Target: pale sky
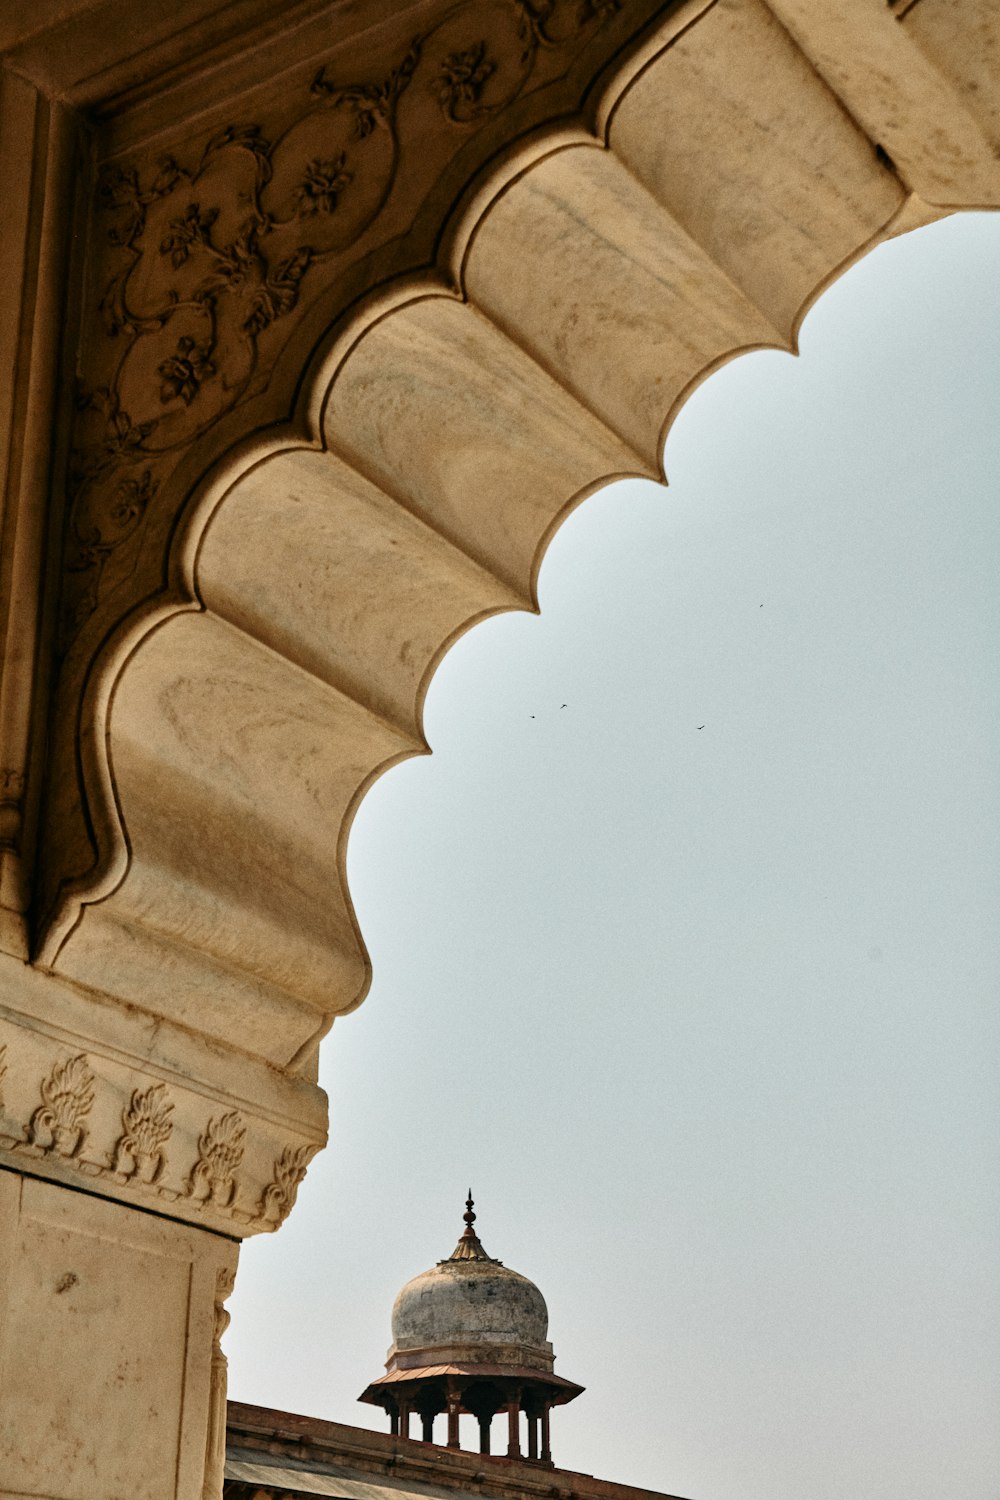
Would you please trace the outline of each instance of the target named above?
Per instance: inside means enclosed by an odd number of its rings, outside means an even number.
[[[689,400],[666,441],[669,489],[635,481],[610,487],[578,509],[555,538],[540,575],[541,616],[507,615],[477,627],[449,653],[427,697],[426,730],[435,754],[392,770],[366,797],[349,843],[349,880],[376,974],[369,998],[325,1043],[321,1079],[331,1096],[331,1146],[312,1166],[286,1227],[244,1245],[228,1342],[231,1397],[385,1430],[386,1418],[354,1398],[383,1368],[396,1290],[453,1249],[471,1182],[486,1250],[536,1281],[548,1301],[557,1371],[588,1389],[552,1419],[556,1464],[700,1500],[997,1500],[1000,1495],[1000,682],[1000,218],[972,216],[935,225],[877,250],[828,291],[805,320],[799,360],[772,351],[741,357]]]

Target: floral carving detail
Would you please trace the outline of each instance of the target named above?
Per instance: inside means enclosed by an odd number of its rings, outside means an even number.
[[[202,214],[199,204],[193,203],[188,206],[184,216],[169,222],[169,232],[160,243],[161,254],[170,256],[172,266],[176,270],[185,264],[195,246],[210,247],[209,235],[211,228],[218,216],[218,210],[214,208]]]
[[[317,1149],[314,1145],[303,1145],[296,1148],[286,1146],[275,1163],[273,1181],[266,1187],[257,1209],[257,1217],[275,1227],[280,1225],[295,1204],[298,1189],[305,1176],[309,1164]]]
[[[422,39],[418,37],[414,39],[403,61],[379,84],[356,85],[341,87],[327,79],[325,67],[320,69],[313,82],[311,89],[314,96],[324,99],[330,106],[348,108],[354,115],[354,135],[357,140],[365,139],[377,128],[389,129],[396,101],[409,83],[420,60]]]
[[[185,335],[178,340],[176,351],[158,366],[158,372],[163,378],[160,390],[160,400],[163,405],[179,397],[186,407],[191,404],[205,380],[216,372],[216,367],[209,357],[212,345],[208,342],[198,343],[192,337]]]
[[[250,336],[255,337],[276,320],[291,311],[297,303],[301,279],[311,263],[312,251],[307,247],[299,250],[279,263],[273,272],[269,273],[263,283],[252,296],[248,313],[241,326]]]
[[[330,214],[336,210],[340,195],[353,179],[353,174],[345,169],[346,154],[341,152],[335,158],[324,160],[314,159],[307,164],[303,181],[295,191],[298,217],[303,218],[319,213]]]
[[[317,264],[342,255],[367,234],[392,195],[400,160],[397,118],[400,101],[423,65],[429,91],[439,102],[438,137],[451,135],[450,125],[467,126],[513,102],[528,84],[539,49],[571,49],[576,39],[619,9],[622,0],[504,0],[522,55],[511,60],[491,42],[452,28],[459,11],[474,12],[474,0],[462,0],[405,43],[394,64],[368,79],[339,81],[321,67],[306,97],[276,109],[274,131],[258,123],[232,123],[215,132],[187,163],[162,155],[150,168],[114,162],[103,169],[97,191],[112,252],[98,306],[105,333],[126,346],[113,352],[90,339],[83,358],[103,360],[102,374],[87,377],[96,388],[78,417],[62,619],[65,650],[109,586],[125,577],[126,568],[104,566],[141,523],[158,485],[166,483],[181,451],[235,404],[267,384],[272,349],[259,351],[260,337],[300,306],[304,282]]]
[[[66,565],[67,577],[63,603],[62,636],[64,645],[96,608],[102,576],[108,557],[135,533],[158,486],[149,468],[123,476],[100,504],[84,508],[75,503],[71,516],[71,536]]]
[[[107,525],[102,525],[96,520],[86,532],[76,534],[77,550],[67,565],[70,571],[85,571],[101,565],[105,557],[125,540],[136,528],[157,488],[149,469],[121,480],[110,497],[106,513]]]
[[[144,442],[157,426],[156,420],[148,420],[136,423],[121,407],[116,393],[107,387],[100,387],[92,393],[79,395],[77,404],[80,411],[94,410],[104,418],[104,429],[97,441],[77,453],[73,479],[76,487],[101,475],[121,462],[127,462],[142,456]]]
[[[482,41],[467,50],[450,54],[444,61],[437,80],[437,93],[446,117],[456,123],[465,123],[476,117],[476,109],[487,83],[496,71],[496,64],[487,55],[487,43]]]
[[[172,191],[179,181],[189,179],[189,174],[182,169],[172,157],[160,158],[154,179],[145,190],[141,189],[137,171],[113,165],[104,169],[99,180],[98,197],[102,206],[120,215],[108,232],[110,243],[130,248],[141,235],[149,206]]]
[[[154,1184],[161,1174],[163,1165],[162,1147],[170,1137],[173,1127],[170,1117],[174,1107],[167,1095],[166,1086],[160,1083],[143,1090],[133,1090],[130,1102],[122,1112],[123,1133],[116,1145],[112,1171],[124,1182],[136,1175],[144,1184]]]
[[[72,1158],[80,1151],[84,1137],[84,1123],[92,1107],[94,1096],[93,1087],[94,1079],[83,1054],[57,1065],[41,1086],[42,1105],[32,1115],[28,1130],[29,1144],[43,1151],[53,1150],[63,1157]]]
[[[236,146],[248,151],[255,159],[258,188],[270,180],[272,144],[263,136],[260,126],[253,124],[242,125],[229,125],[215,134],[208,143],[204,151],[201,164],[202,168],[219,152],[231,146]]]
[[[235,1174],[242,1162],[246,1136],[246,1128],[240,1115],[234,1111],[210,1122],[198,1142],[199,1156],[187,1181],[187,1195],[200,1204],[211,1202],[220,1207],[229,1207],[235,1194]]]

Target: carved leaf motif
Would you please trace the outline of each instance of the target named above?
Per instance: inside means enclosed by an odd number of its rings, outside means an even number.
[[[224,287],[230,290],[239,289],[249,282],[261,279],[265,269],[264,262],[258,252],[256,226],[252,223],[246,223],[235,240],[220,251],[215,252],[216,274],[211,283],[212,288]]]
[[[216,372],[216,367],[209,357],[212,347],[208,342],[198,343],[188,334],[178,340],[176,352],[158,365],[158,372],[163,378],[160,388],[160,399],[163,404],[180,397],[185,406],[189,406],[199,391],[204,381]]]
[[[84,521],[78,506],[74,506],[73,527],[75,547],[66,564],[70,572],[88,571],[103,563],[106,557],[133,534],[158,487],[149,468],[138,474],[133,474],[121,480],[105,501],[104,506],[88,507]]]
[[[78,398],[78,410],[94,410],[105,418],[104,432],[97,441],[77,453],[74,479],[78,485],[103,472],[120,460],[131,460],[138,456],[145,440],[158,425],[154,419],[135,424],[127,412],[121,409],[117,393],[106,387],[100,387]]]
[[[85,1056],[81,1054],[61,1065],[57,1064],[48,1078],[41,1084],[41,1094],[44,1102],[53,1113],[58,1123],[70,1126],[79,1124],[91,1108],[93,1101],[93,1076],[89,1069]]]
[[[144,1091],[134,1091],[129,1106],[123,1111],[122,1120],[128,1141],[143,1153],[148,1153],[168,1140],[173,1128],[169,1116],[173,1112],[174,1105],[167,1097],[165,1085],[161,1083],[152,1086]]]
[[[116,1146],[113,1171],[118,1175],[127,1179],[137,1174],[145,1183],[153,1183],[159,1177],[163,1162],[161,1148],[171,1136],[173,1124],[169,1117],[175,1107],[168,1097],[165,1085],[160,1083],[143,1090],[133,1090],[130,1102],[122,1111],[123,1133]]]
[[[369,136],[376,127],[389,128],[396,101],[410,82],[421,55],[422,38],[418,37],[413,40],[404,59],[380,84],[368,84],[339,87],[326,78],[324,65],[312,83],[313,94],[324,99],[331,107],[346,107],[355,114],[354,137],[360,140]]]
[[[303,1145],[296,1148],[286,1147],[274,1165],[274,1178],[265,1190],[257,1209],[257,1217],[277,1226],[282,1222],[294,1205],[298,1191],[309,1164],[317,1148],[311,1145]]]
[[[209,141],[203,153],[201,164],[202,168],[219,152],[230,147],[242,148],[253,155],[256,162],[258,187],[262,186],[270,179],[272,146],[262,134],[260,125],[251,124],[247,125],[229,125],[215,134]]]
[[[252,337],[256,337],[275,320],[291,311],[297,303],[300,282],[312,260],[311,248],[303,247],[279,263],[275,269],[267,275],[263,285],[259,287],[250,299],[249,310],[242,324],[245,331]]]
[[[487,83],[496,71],[496,63],[487,57],[487,42],[482,41],[473,47],[464,51],[451,54],[445,59],[437,80],[437,91],[446,117],[456,123],[462,123],[472,118]],[[469,112],[463,116],[458,112],[463,109]]]
[[[213,1201],[221,1206],[229,1206],[235,1193],[234,1176],[243,1159],[246,1134],[246,1128],[239,1114],[234,1111],[210,1122],[198,1142],[199,1155],[187,1183],[187,1195],[200,1202]]]
[[[321,213],[330,214],[336,210],[341,192],[353,181],[353,174],[345,170],[345,155],[342,151],[334,158],[327,160],[314,159],[308,163],[303,180],[294,193],[299,218]]]
[[[29,1142],[43,1150],[54,1149],[63,1156],[72,1157],[78,1152],[83,1140],[83,1124],[92,1106],[94,1097],[94,1078],[83,1054],[56,1066],[41,1086],[42,1105],[34,1112],[29,1125]]]
[[[107,233],[112,244],[131,249],[145,227],[146,211],[149,205],[172,191],[179,181],[190,176],[177,163],[173,157],[167,156],[159,160],[156,173],[148,188],[141,189],[138,173],[135,169],[112,165],[105,168],[100,177],[98,185],[98,198],[104,208],[123,214]]]
[[[172,266],[176,271],[187,262],[193,247],[198,246],[208,247],[210,243],[209,233],[218,216],[218,209],[211,209],[203,213],[198,203],[191,203],[183,217],[170,221],[167,234],[160,243],[161,254],[170,256]]]

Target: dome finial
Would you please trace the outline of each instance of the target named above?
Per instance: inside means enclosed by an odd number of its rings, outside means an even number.
[[[449,1259],[453,1261],[458,1260],[469,1260],[492,1261],[485,1251],[473,1226],[477,1217],[474,1211],[474,1203],[470,1187],[466,1202],[466,1210],[463,1216],[465,1228],[454,1251]]]

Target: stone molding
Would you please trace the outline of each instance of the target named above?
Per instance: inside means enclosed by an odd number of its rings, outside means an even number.
[[[61,509],[55,501],[50,509],[43,503],[65,460],[69,439],[68,423],[60,425],[59,370],[61,332],[66,314],[73,315],[73,299],[66,300],[66,285],[72,277],[69,247],[74,217],[74,167],[79,165],[80,128],[65,109],[44,97],[24,79],[0,69],[0,199],[4,204],[3,231],[0,235],[0,282],[5,290],[0,309],[0,843],[0,951],[29,956],[28,916],[36,871],[34,855],[44,768],[52,604],[59,590]]]
[[[477,1342],[441,1344],[412,1347],[394,1345],[388,1350],[386,1367],[390,1372],[421,1369],[451,1364],[510,1365],[552,1373],[554,1365],[552,1344],[536,1345],[523,1343],[493,1342],[484,1339]]]
[[[42,983],[35,994],[23,994],[18,1011],[0,1003],[0,1166],[90,1192],[236,1238],[277,1229],[291,1209],[311,1158],[325,1143],[325,1096],[313,1084],[261,1074],[259,1065],[227,1055],[225,1087],[218,1080],[220,1057],[210,1071],[193,1038],[157,1031],[157,1059],[149,1058],[147,1026],[83,996],[64,993],[56,1011],[51,986]]]

